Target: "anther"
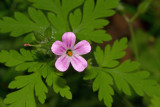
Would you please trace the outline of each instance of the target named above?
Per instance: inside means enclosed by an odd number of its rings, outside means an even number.
[[[73,54],[71,50],[67,50],[66,54],[69,56],[72,56]]]

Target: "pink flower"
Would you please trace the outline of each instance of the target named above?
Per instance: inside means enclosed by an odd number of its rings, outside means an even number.
[[[76,37],[74,33],[72,32],[67,32],[63,34],[62,38],[62,42],[60,41],[55,41],[52,45],[51,49],[54,54],[56,55],[60,55],[60,56],[56,61],[55,66],[58,70],[63,72],[67,70],[69,67],[70,63],[71,63],[73,67],[76,71],[80,72],[84,71],[84,70],[88,65],[87,61],[82,57],[79,55],[83,55],[89,53],[91,51],[91,47],[88,41],[84,40],[81,41],[75,45]]]

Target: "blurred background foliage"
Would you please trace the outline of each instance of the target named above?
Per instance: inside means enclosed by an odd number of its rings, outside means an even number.
[[[104,28],[108,33],[112,35],[113,39],[111,42],[106,42],[102,44],[98,44],[103,48],[107,44],[112,44],[114,40],[119,39],[122,37],[127,37],[129,40],[129,46],[126,50],[127,54],[122,61],[128,59],[132,59],[132,60],[136,59],[135,57],[134,50],[135,46],[133,42],[134,42],[136,42],[138,56],[137,60],[141,63],[141,69],[147,70],[151,73],[151,77],[156,80],[160,83],[160,0],[121,0],[121,5],[117,9],[117,13],[109,19],[110,21],[110,25]],[[73,101],[69,101],[57,95],[50,89],[48,93],[53,93],[47,95],[47,99],[44,105],[37,103],[37,107],[104,107],[103,103],[98,101],[96,94],[92,92],[91,85],[88,85],[88,82],[84,82],[82,79],[82,76],[73,73],[73,76],[68,75],[66,79],[71,87],[74,97]],[[121,93],[115,93],[113,107],[160,107],[160,98],[155,97],[151,98],[145,97],[146,98],[139,97],[135,95],[131,96],[126,96]],[[0,107],[8,107],[3,102],[3,100],[8,93],[13,91],[8,89],[8,85],[10,81],[14,79],[15,76],[22,74],[22,72],[15,72],[15,70],[11,68],[6,67],[2,64],[0,64]],[[26,0],[0,0],[0,18],[7,16],[13,16],[15,11],[19,11],[27,14],[27,9],[31,4]],[[22,48],[24,43],[26,43],[31,40],[35,40],[32,36],[28,36],[24,41],[23,37],[15,38],[8,35],[10,34],[0,34],[0,50],[7,49],[5,50],[13,49],[17,49]],[[135,19],[133,20],[132,27],[134,29],[135,37],[135,41],[133,39],[131,36],[131,32],[129,28],[128,23],[125,17],[129,19],[134,17],[135,15]]]

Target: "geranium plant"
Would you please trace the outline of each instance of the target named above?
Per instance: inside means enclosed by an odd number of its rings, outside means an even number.
[[[15,68],[15,72],[21,72],[23,75],[17,77],[10,83],[8,87],[15,90],[7,95],[4,101],[7,104],[11,107],[36,107],[37,98],[40,103],[44,104],[47,98],[45,94],[53,92],[48,91],[51,86],[55,93],[70,100],[73,99],[72,94],[72,86],[67,86],[67,72],[70,76],[79,75],[86,81],[91,84],[94,92],[96,92],[99,100],[104,102],[105,106],[111,107],[113,102],[113,97],[116,92],[131,96],[134,92],[140,96],[160,96],[160,85],[156,81],[149,79],[149,72],[140,69],[140,64],[136,61],[126,60],[122,62],[120,61],[126,54],[125,50],[127,47],[127,38],[123,38],[119,40],[114,41],[113,45],[107,44],[104,49],[104,50],[96,44],[112,40],[112,36],[102,29],[110,23],[107,18],[115,14],[115,9],[120,5],[119,0],[47,0],[29,0],[32,5],[28,9],[28,14],[16,12],[13,18],[9,17],[4,17],[0,21],[0,33],[10,33],[10,36],[15,37],[22,37],[27,40],[19,51],[15,50],[0,50],[0,62],[5,64],[6,66]],[[77,71],[72,75],[73,71]],[[70,81],[71,84],[74,81]]]

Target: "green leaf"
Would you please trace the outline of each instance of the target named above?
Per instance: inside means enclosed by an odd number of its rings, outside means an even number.
[[[39,10],[37,10],[33,8],[29,8],[28,11],[30,18],[29,18],[25,15],[21,13],[17,12],[15,14],[15,19],[13,18],[8,17],[4,17],[3,20],[0,20],[0,32],[4,33],[11,32],[11,36],[17,37],[30,32],[37,32],[43,34],[46,29],[49,25],[49,23],[47,19],[43,13]]]
[[[16,66],[25,62],[29,62],[34,61],[34,60],[36,57],[34,53],[35,52],[28,51],[30,50],[20,49],[20,53],[18,53],[18,52],[14,50],[10,50],[9,52],[5,50],[2,50],[0,53],[0,63],[5,63],[6,66],[11,67]]]
[[[96,91],[98,91],[98,97],[101,102],[102,100],[103,99],[106,106],[111,107],[112,105],[113,100],[112,96],[114,93],[113,88],[111,86],[113,83],[112,77],[108,74],[103,72],[100,72],[100,70],[96,78],[93,83],[93,89],[94,93]]]
[[[7,95],[6,99],[3,101],[7,104],[10,104],[11,107],[36,107],[34,96],[34,92],[35,90],[35,95],[38,97],[39,101],[43,104],[45,102],[46,96],[45,94],[48,92],[47,88],[43,82],[41,76],[40,77],[39,73],[33,73],[33,74],[25,76],[20,76],[15,78],[15,81],[13,81],[9,84],[9,88],[14,89],[16,88],[20,90],[11,93]]]
[[[119,90],[124,92],[125,94],[130,95],[131,95],[130,89],[130,85],[138,95],[143,96],[146,94],[149,96],[156,95],[158,95],[159,97],[160,93],[156,90],[159,90],[160,88],[156,82],[156,81],[149,79],[148,80],[149,74],[149,73],[145,71],[141,71],[137,69],[139,69],[139,64],[136,62],[131,62],[128,60],[127,60],[118,67],[114,69],[108,70],[106,69],[105,71],[109,72],[112,75]]]
[[[2,98],[0,96],[0,107],[7,107],[6,103],[5,105]]]
[[[113,85],[113,80],[111,76],[106,72],[103,71],[103,69],[96,67],[92,67],[88,72],[87,70],[85,77],[84,75],[84,80],[90,80],[94,79],[93,84],[93,91],[95,91],[93,92],[98,91],[98,97],[100,101],[104,100],[104,102],[107,107],[111,107],[112,105],[113,100],[112,95],[114,95],[114,92],[112,87],[110,86]]]
[[[28,72],[38,72],[45,78],[46,78],[48,70],[50,67],[50,62],[47,63],[43,62],[39,62],[37,61],[37,57],[35,53],[35,51],[31,51],[23,49],[20,49],[20,53],[14,50],[10,50],[9,52],[4,50],[0,52],[0,61],[1,63],[5,63],[6,66],[11,67],[15,67],[15,70],[20,72],[28,70]]]
[[[141,3],[140,4],[138,7],[138,13],[142,14],[146,12],[150,5],[152,0],[145,0]]]
[[[106,106],[107,106],[111,107],[112,101],[113,103],[112,95],[114,94],[113,89],[114,88],[110,86],[113,85],[113,79],[115,84],[116,85],[118,90],[123,92],[127,95],[131,95],[131,88],[133,88],[136,93],[141,96],[145,96],[146,95],[151,96],[155,95],[156,96],[160,96],[160,91],[159,93],[160,87],[155,80],[148,79],[149,75],[149,73],[145,71],[141,71],[137,69],[139,69],[139,64],[136,62],[131,62],[128,60],[127,60],[119,66],[115,68],[110,69],[97,67],[93,67],[91,70],[87,71],[87,75],[84,78],[84,80],[90,80],[94,79],[93,86],[93,90],[99,92],[98,95],[100,101],[103,99]]]
[[[67,31],[68,27],[65,27],[69,24],[66,24],[66,21],[65,23],[63,17],[56,15],[52,13],[48,13],[48,18],[50,21],[55,30],[54,31],[56,34],[57,35],[59,36],[57,37],[61,37],[63,33],[69,31],[68,29]],[[57,38],[59,39],[61,38]]]
[[[159,107],[160,105],[160,97],[158,97],[154,96],[151,100],[151,105],[150,103],[149,107]]]
[[[70,0],[62,0],[62,2],[59,0],[28,0],[33,3],[33,6],[39,9],[47,10],[52,12],[48,13],[48,17],[51,23],[55,29],[55,31],[59,36],[68,31],[72,31],[75,33],[76,33],[78,39],[83,40],[93,41],[99,43],[103,43],[101,42],[111,40],[111,36],[105,33],[105,31],[100,29],[109,24],[109,21],[105,20],[104,17],[108,17],[113,15],[115,13],[113,10],[113,8],[117,7],[119,3],[118,4],[119,0],[115,0],[111,2],[108,0],[98,0],[95,6],[94,1],[95,0],[86,0],[83,7],[83,15],[81,9],[77,7],[81,6],[84,1],[85,0],[74,0],[76,1]],[[70,14],[75,8],[74,14]],[[68,17],[69,15],[69,19],[70,23],[68,21]],[[71,28],[73,29],[70,29],[70,25],[71,25]],[[95,29],[99,29],[95,31],[94,32]],[[97,36],[99,36],[98,40],[97,37]]]
[[[35,0],[28,0],[33,3],[34,3],[33,6],[40,9],[51,11],[57,13],[59,8],[56,7],[60,6],[60,1],[58,0],[54,0],[56,2],[53,2],[53,0],[38,0],[39,1]],[[56,4],[55,5],[55,3],[56,3]]]
[[[96,52],[94,54],[95,58],[97,62],[100,67],[107,67],[111,68],[117,66],[119,63],[118,59],[122,58],[123,56],[124,58],[125,53],[124,51],[127,47],[127,39],[125,38],[123,38],[119,41],[115,41],[112,47],[112,49],[110,45],[108,45],[105,47],[105,51],[103,54],[103,51],[98,47],[96,48]]]
[[[71,31],[69,25],[68,20],[68,16],[71,11],[76,8],[80,6],[85,1],[83,0],[62,0],[62,3],[61,0],[37,0],[39,1],[35,0],[28,0],[33,3],[33,6],[39,9],[41,9],[46,10],[51,12],[48,15],[48,17],[51,22],[51,23],[55,29],[55,33],[56,31],[57,35],[60,35],[60,38],[61,36],[64,32]]]
[[[126,44],[127,40],[128,39],[124,38],[119,41],[120,42],[116,41],[113,45],[111,50],[111,48],[108,44],[105,49],[105,53],[103,55],[103,52],[98,46],[95,53],[95,58],[97,62],[100,67],[93,67],[87,70],[85,77],[84,75],[84,80],[94,80],[93,83],[93,91],[98,91],[98,97],[100,101],[103,100],[104,100],[105,105],[111,107],[113,102],[112,95],[114,94],[112,85],[115,85],[119,91],[121,91],[127,95],[131,95],[131,91],[132,89],[140,96],[144,96],[146,95],[151,96],[155,95],[156,96],[160,96],[160,91],[159,93],[160,87],[160,85],[154,80],[149,79],[149,74],[147,71],[139,70],[140,66],[141,65],[137,62],[132,62],[129,60],[126,61],[121,64],[118,63],[120,62],[116,60],[119,59],[125,55],[124,51],[123,51],[127,46]],[[114,66],[113,66],[104,65],[110,63],[112,63]],[[112,62],[113,62],[116,61],[116,63],[114,64]],[[104,61],[107,61],[108,60],[108,61],[108,63],[107,63]],[[113,59],[111,60],[110,60],[107,59]],[[114,83],[113,81],[114,79]]]
[[[43,62],[39,62],[35,59],[37,59],[36,53],[35,55],[35,51],[31,51],[23,49],[20,49],[20,53],[14,50],[10,50],[9,52],[4,50],[0,52],[0,61],[1,63],[5,63],[6,66],[11,67],[15,67],[16,72],[17,71],[22,71],[20,72],[28,70],[28,72],[37,72],[37,71],[45,78],[46,78],[48,70],[50,67],[50,62],[47,63]]]
[[[24,37],[24,43],[31,43],[35,41],[36,41],[36,39],[33,33],[31,33],[27,35]]]
[[[70,87],[66,85],[66,81],[62,78],[58,76],[54,71],[53,73],[53,69],[49,69],[48,71],[48,75],[47,76],[46,81],[49,86],[52,86],[53,84],[53,88],[56,94],[57,93],[58,94],[59,92],[61,96],[67,98],[68,99],[72,99],[72,94],[70,90]]]
[[[111,107],[112,105],[113,100],[112,95],[114,95],[114,92],[112,87],[110,86],[113,85],[113,80],[112,78],[108,73],[104,72],[103,71],[101,68],[97,67],[93,67],[87,71],[86,70],[86,74],[83,79],[86,80],[90,80],[94,79],[93,84],[93,89],[94,93],[96,91],[98,91],[98,97],[100,101],[104,100],[104,102],[107,107]]]
[[[91,68],[89,70],[88,68],[86,72],[85,70],[85,74],[83,78],[85,80],[91,80],[95,78],[96,78],[96,77],[98,74],[98,69],[94,68],[95,69]],[[91,72],[93,73],[90,73]]]
[[[28,70],[28,72],[37,72],[40,73],[45,79],[47,76],[47,74],[50,68],[50,62],[47,63],[43,62],[38,62],[34,61],[36,62],[25,62],[17,66],[16,67],[16,71],[23,71]]]
[[[97,0],[95,5],[95,1],[93,0],[86,0],[83,7],[83,14],[82,12],[79,8],[77,9],[72,13],[71,13],[69,17],[71,25],[73,32],[75,32],[77,34],[77,38],[81,40],[93,41],[98,43],[102,43],[103,41],[107,41],[111,40],[111,36],[107,34],[106,34],[104,30],[102,30],[103,27],[109,24],[109,21],[105,20],[104,18],[111,16],[115,13],[113,9],[114,8],[118,6],[119,2],[118,0],[111,1],[107,0]]]
[[[14,102],[16,102],[16,107],[17,107],[18,104],[20,104],[20,106],[28,107],[32,106],[35,107],[35,103],[33,94],[35,89],[35,94],[38,98],[41,103],[44,103],[44,101],[46,98],[45,94],[46,92],[46,87],[43,82],[41,78],[42,75],[45,79],[46,77],[46,81],[49,86],[53,85],[53,87],[54,91],[58,94],[59,92],[62,97],[66,97],[68,99],[72,99],[72,94],[70,90],[69,86],[66,85],[66,81],[56,73],[55,73],[53,68],[50,66],[50,62],[47,63],[43,62],[24,62],[16,67],[16,70],[24,71],[28,69],[29,72],[36,72],[31,75],[27,76],[24,76],[16,77],[16,80],[10,83],[9,88],[14,89],[14,88],[21,89],[8,95],[6,99],[8,99],[7,100],[6,104],[10,104],[12,105],[15,103],[11,104],[13,100],[11,100],[13,96],[17,97],[16,101],[13,101]],[[19,100],[18,100],[20,97],[25,95],[25,93],[28,93],[28,95],[26,98]],[[27,103],[27,99],[33,99],[31,101],[29,100]],[[32,105],[27,105],[28,103],[32,103]],[[23,104],[20,103],[23,102]],[[30,93],[27,92],[29,91]],[[26,102],[26,106],[25,105]]]
[[[80,0],[72,1],[74,0],[69,0],[65,1],[67,0],[62,0],[62,4],[60,0],[37,0],[39,1],[35,0],[30,0],[28,1],[32,2],[34,7],[45,10],[55,12],[53,13],[60,14],[64,14],[65,16],[66,17],[70,11],[79,6],[83,3],[84,0]]]
[[[33,52],[23,49],[21,49],[19,54],[18,52],[14,50],[9,51],[1,51],[0,54],[0,62],[2,63],[6,63],[6,65],[12,67],[16,66],[16,71],[23,71],[28,70],[28,72],[34,72],[38,73],[45,78],[47,78],[47,84],[49,84],[49,86],[53,84],[53,88],[56,93],[61,93],[59,94],[63,97],[66,97],[68,99],[72,99],[72,92],[71,94],[69,86],[66,85],[66,81],[62,78],[58,76],[59,75],[52,71],[54,71],[54,70],[50,65],[51,62],[46,62],[48,63],[42,62],[33,61],[36,59],[35,52]],[[23,82],[20,82],[22,84],[20,85],[19,84],[17,88],[21,88],[25,86],[24,82],[27,82],[26,85],[29,84],[30,81],[27,80],[32,80],[30,79],[34,76],[25,76]],[[38,87],[40,88],[42,84],[38,83],[36,83],[35,86],[35,90],[37,90],[37,91],[36,94],[37,95],[39,96],[39,89],[38,91],[37,88]],[[15,88],[17,87],[11,87],[15,85],[11,85],[16,82],[12,82],[10,86],[12,86],[9,88]],[[38,99],[42,102],[43,102],[43,99]],[[25,88],[24,91],[27,91],[27,88]],[[27,86],[30,88],[32,87]],[[20,81],[18,78],[17,82],[18,80]],[[18,84],[18,82],[15,83]],[[24,85],[24,86],[20,86],[22,85]],[[19,92],[18,90],[17,94]]]

